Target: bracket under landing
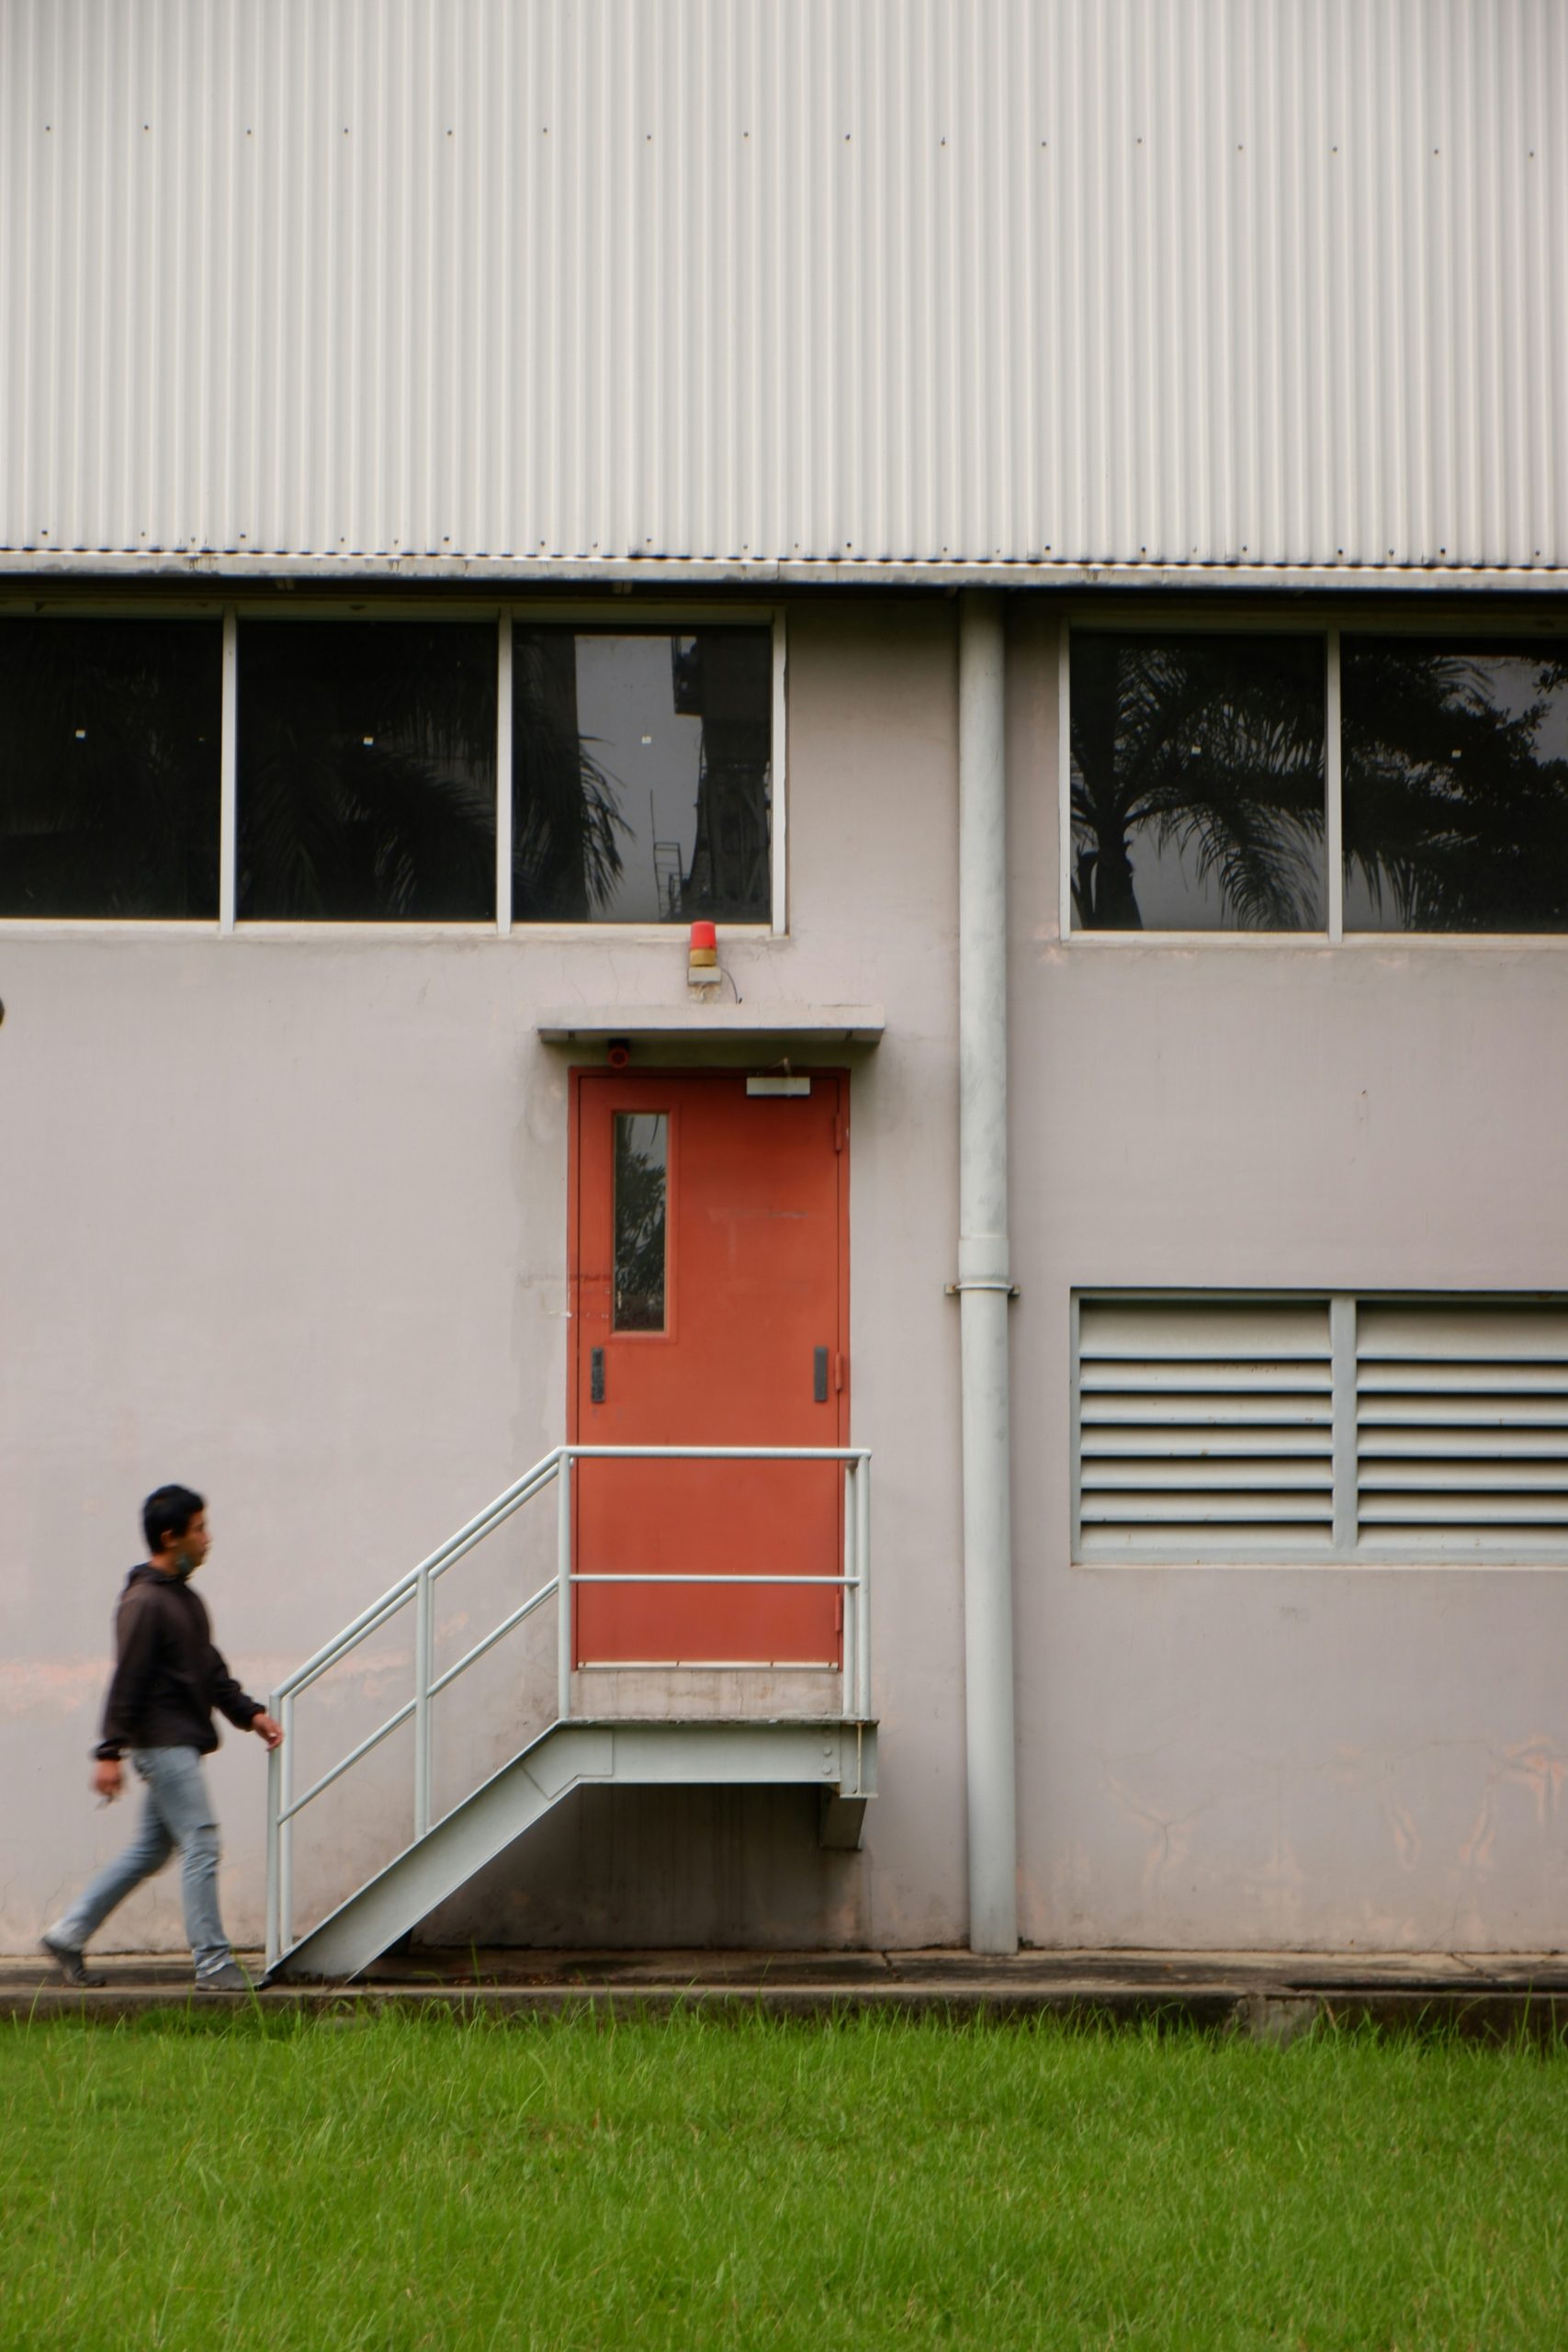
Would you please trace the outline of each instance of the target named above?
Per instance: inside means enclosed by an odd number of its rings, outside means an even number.
[[[865,1795],[847,1796],[836,1789],[823,1788],[818,1792],[818,1844],[824,1850],[858,1851],[862,1847],[867,1799]]]

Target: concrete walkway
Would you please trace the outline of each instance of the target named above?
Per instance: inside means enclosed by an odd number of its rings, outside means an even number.
[[[606,2016],[660,2015],[691,2008],[799,2018],[867,2011],[1013,2020],[1046,2014],[1239,2029],[1269,2041],[1287,2041],[1320,2019],[1495,2037],[1568,2032],[1568,1954],[1155,1952],[1070,1951],[1031,1951],[1002,1960],[947,1950],[896,1952],[661,1952],[416,1951],[385,1959],[351,1985],[277,1984],[258,1996],[268,2013],[356,2014],[434,2007],[516,2018],[588,2009]],[[80,2017],[107,2022],[193,2005],[204,2009],[246,2007],[245,1996],[193,1996],[187,1962],[167,1955],[94,1955],[94,1966],[109,1981],[101,1992],[71,1992],[45,1960],[0,1959],[0,2018]],[[260,1955],[242,1953],[242,1962],[259,1978]]]

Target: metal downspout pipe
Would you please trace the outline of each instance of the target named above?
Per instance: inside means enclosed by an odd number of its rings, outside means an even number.
[[[969,1941],[974,1951],[1006,1954],[1018,1949],[1010,1433],[1007,1034],[1007,892],[1003,606],[998,594],[968,591],[959,598],[959,763],[960,1293]]]

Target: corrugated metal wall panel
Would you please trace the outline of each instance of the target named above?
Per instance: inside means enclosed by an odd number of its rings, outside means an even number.
[[[1006,560],[1549,567],[1568,564],[1568,469],[1562,452],[1568,196],[1568,11],[1556,0],[6,0],[0,26],[0,548],[12,552],[209,549],[242,555]]]

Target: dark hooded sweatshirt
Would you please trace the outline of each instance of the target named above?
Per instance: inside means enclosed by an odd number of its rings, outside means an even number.
[[[116,1611],[117,1663],[106,1702],[98,1757],[117,1760],[126,1747],[192,1747],[206,1755],[220,1745],[211,1713],[216,1706],[237,1726],[246,1729],[263,1706],[241,1689],[213,1643],[205,1606],[186,1582],[144,1563],[130,1571]]]

